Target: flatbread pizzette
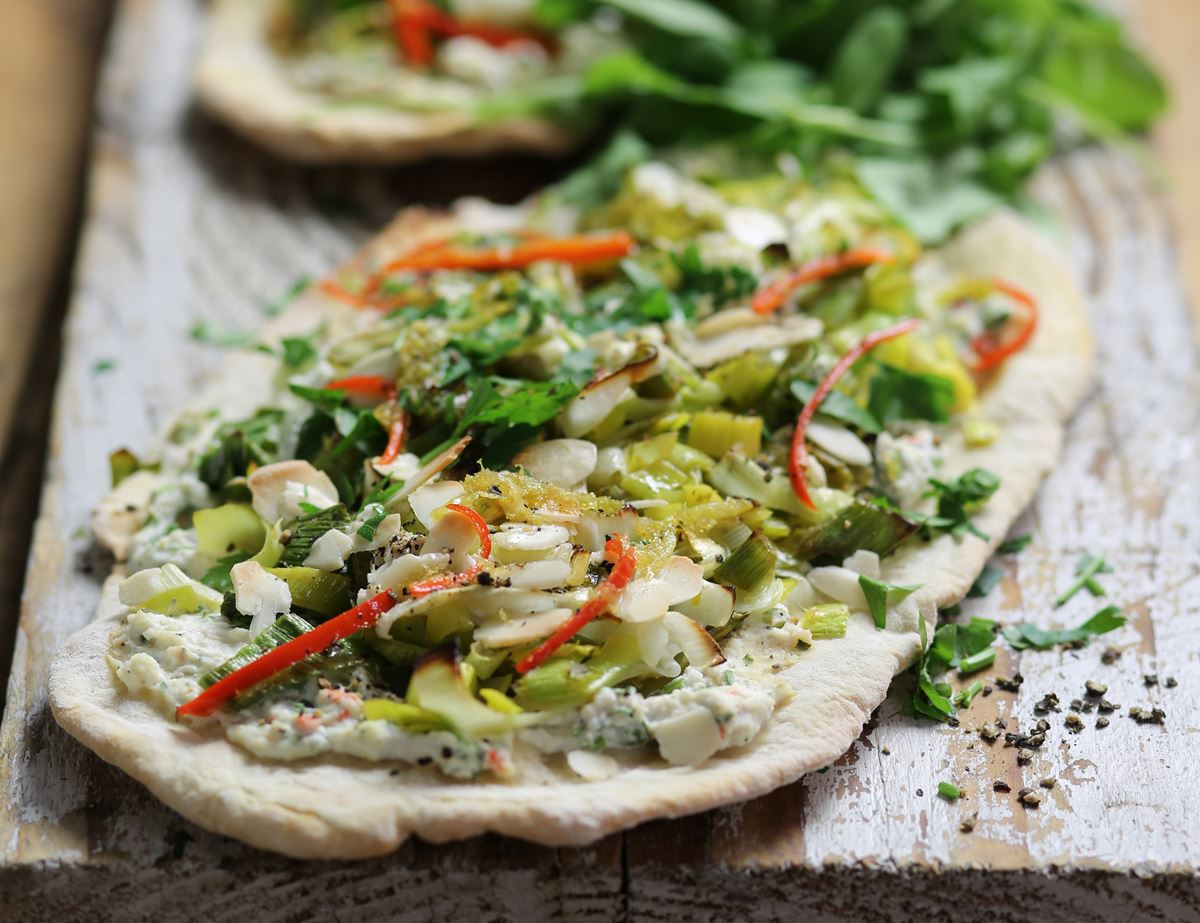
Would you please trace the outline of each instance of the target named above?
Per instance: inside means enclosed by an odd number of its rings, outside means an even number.
[[[198,824],[302,858],[384,854],[414,833],[435,842],[494,831],[549,844],[581,844],[651,818],[681,815],[764,794],[836,759],[854,739],[898,672],[915,661],[939,608],[960,599],[1058,455],[1064,425],[1089,376],[1090,338],[1073,278],[1050,246],[1017,217],[1002,213],[928,253],[849,185],[818,189],[778,175],[702,179],[680,166],[656,161],[632,168],[616,195],[582,205],[553,190],[513,210],[464,201],[451,214],[405,213],[351,266],[300,296],[263,333],[270,350],[231,353],[219,382],[172,425],[154,462],[126,461],[126,475],[97,513],[96,534],[121,560],[94,622],[66,643],[51,668],[51,706],[64,728]]]

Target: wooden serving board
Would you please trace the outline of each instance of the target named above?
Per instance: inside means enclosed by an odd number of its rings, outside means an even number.
[[[180,920],[451,919],[814,920],[1200,920],[1200,703],[1200,481],[1196,473],[1200,407],[1197,353],[1161,195],[1126,158],[1092,149],[1061,159],[1037,186],[1088,289],[1098,344],[1097,380],[1071,426],[1063,461],[1015,530],[1036,536],[1027,550],[1002,562],[1007,576],[991,597],[967,602],[964,613],[1048,625],[1077,624],[1103,603],[1083,594],[1057,613],[1051,603],[1084,550],[1105,554],[1117,570],[1104,583],[1131,619],[1125,628],[1082,650],[1002,654],[990,675],[1023,673],[1021,692],[979,697],[956,729],[908,719],[900,714],[905,679],[838,764],[757,801],[689,818],[649,824],[582,850],[547,849],[491,836],[443,847],[412,841],[391,857],[360,863],[301,863],[253,850],[193,826],[67,737],[48,715],[45,668],[58,643],[90,619],[107,566],[87,537],[89,511],[107,489],[107,453],[150,444],[167,414],[213,372],[220,351],[188,338],[194,323],[251,331],[298,275],[320,275],[350,253],[399,206],[472,191],[516,197],[563,168],[528,160],[386,172],[292,169],[250,150],[190,111],[188,76],[202,10],[193,0],[126,0],[120,11],[103,80],[82,259],[67,327],[48,466],[0,742],[0,920]],[[998,717],[1030,731],[1036,702],[1050,691],[1064,702],[1032,763],[1018,766],[1016,749],[980,739],[977,728]],[[1103,730],[1089,712],[1079,734],[1064,727],[1068,700],[1082,696],[1088,678],[1109,685],[1108,698],[1123,705]],[[1131,705],[1164,707],[1164,725],[1139,725],[1126,714]],[[954,780],[966,793],[956,804],[935,796],[940,780]],[[1178,678],[1177,688],[1143,686],[1145,672]],[[1044,796],[1036,809],[1017,803],[1022,786]],[[1111,665],[1100,661],[1108,644],[1122,652]]]

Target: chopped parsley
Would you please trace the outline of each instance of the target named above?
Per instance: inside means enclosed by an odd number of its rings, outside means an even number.
[[[190,328],[189,335],[193,340],[209,345],[229,348],[249,346],[256,338],[256,334],[244,331],[222,330],[205,321],[200,321]]]
[[[929,539],[934,531],[946,532],[958,539],[968,532],[986,541],[989,537],[971,522],[971,516],[988,501],[1000,486],[1000,477],[983,468],[972,468],[953,480],[947,481],[929,478],[931,488],[924,496],[937,499],[937,510],[935,514],[922,516],[920,521],[921,535]]]
[[[1100,610],[1080,625],[1070,629],[1043,629],[1030,623],[1024,623],[1003,629],[1003,636],[1014,649],[1021,650],[1031,648],[1043,650],[1062,644],[1071,644],[1085,642],[1092,637],[1112,631],[1123,626],[1126,620],[1117,606],[1110,605]]]
[[[970,598],[982,598],[991,593],[1004,577],[1004,570],[987,564],[983,569],[980,574],[966,594]]]
[[[1007,555],[1015,554],[1025,549],[1032,542],[1032,536],[1029,532],[1010,538],[1003,542],[997,547],[997,553]]]
[[[365,540],[370,541],[374,540],[379,525],[386,516],[388,512],[383,507],[379,507],[371,512],[357,530],[357,534]]]
[[[888,605],[898,603],[917,589],[919,585],[909,586],[902,586],[894,585],[859,574],[858,581],[866,599],[869,611],[874,621],[876,630],[886,629],[886,620]]]
[[[962,793],[960,788],[952,783],[943,781],[938,783],[937,790],[939,795],[949,801],[956,801],[961,797]]]
[[[92,367],[92,372],[98,374],[110,371],[116,368],[117,364],[115,360],[109,359],[100,359],[95,362]]]
[[[954,402],[954,383],[949,379],[938,375],[909,371],[884,363],[878,363],[878,370],[870,380],[868,409],[873,418],[883,424],[902,419],[918,419],[941,423],[949,421]]]

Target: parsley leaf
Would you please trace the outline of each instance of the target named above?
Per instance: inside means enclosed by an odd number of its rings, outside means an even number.
[[[232,593],[233,589],[230,573],[232,566],[247,560],[252,556],[248,552],[238,551],[219,559],[216,564],[209,568],[200,579],[203,584],[223,593]]]
[[[983,569],[966,594],[967,598],[981,598],[987,596],[1000,582],[1004,576],[1004,570],[987,564]]]
[[[299,370],[316,360],[318,356],[318,351],[313,342],[317,334],[315,333],[306,337],[286,337],[281,340],[280,349],[280,355],[283,363],[289,370]]]
[[[221,330],[205,321],[200,321],[191,327],[189,334],[193,340],[209,345],[224,347],[238,347],[247,346],[254,342],[256,335],[250,332],[242,331]]]
[[[863,575],[859,575],[858,581],[866,599],[869,611],[874,621],[876,630],[886,629],[887,606],[898,603],[917,589],[919,585],[909,586],[891,585],[885,582]]]
[[[879,433],[883,427],[870,411],[862,407],[847,394],[833,389],[825,397],[818,410],[818,414],[842,421],[856,427],[866,433]],[[816,391],[817,385],[807,381],[798,379],[791,382],[789,387],[791,392],[801,404],[807,404]]]
[[[387,510],[380,506],[372,510],[357,530],[357,534],[364,539],[371,542],[374,538],[379,525],[387,515]]]
[[[283,411],[267,408],[247,419],[223,424],[217,429],[209,446],[197,463],[197,475],[212,490],[221,490],[230,479],[246,474],[251,465],[261,466],[276,461],[282,429]]]
[[[1110,605],[1100,610],[1079,626],[1069,629],[1042,629],[1030,623],[1024,623],[1003,629],[1003,636],[1013,648],[1019,650],[1030,648],[1044,650],[1060,644],[1071,644],[1085,641],[1093,636],[1107,633],[1123,626],[1126,621],[1118,606]]]
[[[943,531],[959,539],[967,532],[987,541],[988,536],[972,524],[970,517],[999,489],[1000,479],[993,473],[981,468],[972,468],[950,482],[929,478],[931,489],[924,496],[937,498],[937,511],[935,515],[921,517],[921,535],[928,539],[934,530]]]
[[[1026,548],[1032,542],[1032,536],[1029,532],[1009,538],[998,546],[997,553],[1002,554],[1009,555],[1018,553]]]
[[[940,375],[908,371],[885,363],[879,363],[878,371],[871,377],[869,389],[868,408],[871,415],[882,424],[903,419],[918,419],[944,423],[949,420],[955,397],[953,381]]]

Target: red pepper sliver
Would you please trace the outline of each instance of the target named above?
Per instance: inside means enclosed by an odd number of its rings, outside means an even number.
[[[855,362],[876,345],[908,333],[920,326],[920,319],[912,318],[869,334],[843,356],[819,384],[810,399],[803,407],[798,417],[791,447],[789,475],[794,492],[801,502],[810,508],[816,509],[808,491],[805,475],[806,471],[807,451],[805,436],[808,425],[822,402],[839,379]]]
[[[630,580],[636,568],[636,557],[632,548],[627,545],[623,537],[617,535],[607,541],[605,548],[607,556],[615,560],[615,565],[608,577],[597,589],[595,595],[584,604],[574,615],[546,640],[516,664],[516,669],[519,674],[527,673],[541,664],[592,620],[611,608],[618,594]]]
[[[888,263],[894,261],[894,256],[886,251],[874,248],[857,248],[818,258],[794,271],[781,276],[758,290],[753,297],[751,304],[753,310],[760,314],[770,313],[782,307],[789,295],[799,287],[855,269],[878,263]]]
[[[446,505],[445,509],[466,517],[472,524],[480,540],[480,555],[485,558],[490,557],[492,546],[489,529],[487,523],[477,511],[461,504],[452,503]]]
[[[392,399],[395,394],[395,387],[392,381],[382,376],[374,375],[357,375],[331,381],[324,385],[324,390],[340,390],[351,396],[375,399],[379,402]]]
[[[360,604],[270,651],[215,683],[195,698],[177,708],[177,716],[209,716],[240,693],[301,661],[306,657],[324,650],[336,642],[374,625],[383,614],[395,606],[398,600],[392,590],[385,590]]]
[[[402,271],[429,271],[445,269],[461,269],[483,271],[492,271],[523,268],[535,262],[554,261],[578,265],[614,260],[626,255],[632,251],[634,244],[633,236],[623,231],[614,231],[606,234],[563,237],[536,237],[511,246],[474,249],[451,244],[430,251],[410,253],[386,265],[380,274]]]
[[[390,0],[393,34],[397,45],[404,57],[407,64],[414,69],[425,70],[433,60],[433,48],[429,28],[430,11],[436,9],[423,0]]]
[[[388,441],[383,454],[377,458],[376,463],[382,465],[390,464],[399,456],[404,446],[408,422],[408,415],[406,411],[396,408],[393,401],[392,411],[393,415],[392,422],[388,430]]]
[[[990,370],[1001,364],[1017,352],[1024,348],[1031,340],[1036,330],[1039,318],[1039,310],[1037,302],[1028,292],[1002,280],[991,280],[995,289],[1021,303],[1028,311],[1027,320],[1017,335],[1005,343],[997,344],[988,333],[982,334],[972,341],[972,347],[978,358],[972,370],[979,372]]]
[[[437,591],[465,585],[475,580],[482,570],[482,564],[476,563],[465,571],[458,573],[435,576],[412,584],[408,587],[408,596],[413,597],[422,597]]]

